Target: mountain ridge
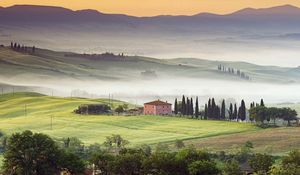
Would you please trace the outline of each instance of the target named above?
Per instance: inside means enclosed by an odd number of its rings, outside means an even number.
[[[241,15],[249,15],[274,14],[295,14],[300,15],[300,9],[299,7],[287,4],[286,5],[276,6],[265,8],[249,8],[251,7],[241,9],[233,12],[232,13],[220,14],[208,12],[205,12],[197,13],[193,15],[166,15],[144,16],[136,16],[124,14],[110,13],[104,13],[100,11],[94,9],[90,9],[72,10],[68,8],[57,6],[53,6],[33,5],[22,4],[18,5],[15,5],[7,7],[0,7],[0,10],[11,11],[35,12],[67,12],[76,14],[77,13],[86,13],[94,15],[114,15],[112,16],[118,15],[125,16],[138,19],[147,18],[169,17],[190,17],[211,16],[226,17],[230,16]]]

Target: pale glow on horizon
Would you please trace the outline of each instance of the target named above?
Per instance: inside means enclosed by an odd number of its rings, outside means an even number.
[[[5,0],[0,2],[0,6],[6,7],[18,4],[44,5],[51,6],[59,6],[75,10],[88,9],[94,9],[104,13],[125,14],[136,16],[144,16],[167,15],[191,15],[203,12],[208,12],[220,14],[227,14],[241,9],[250,7],[253,8],[264,8],[276,6],[284,5],[288,4],[300,7],[300,0],[228,0],[224,1],[214,0],[124,0],[120,1],[116,0],[91,0],[87,1],[81,0],[47,0],[43,1],[33,0]]]

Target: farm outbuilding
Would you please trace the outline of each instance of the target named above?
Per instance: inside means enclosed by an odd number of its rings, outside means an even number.
[[[158,100],[150,102],[144,104],[144,115],[171,115],[172,113],[172,104]]]

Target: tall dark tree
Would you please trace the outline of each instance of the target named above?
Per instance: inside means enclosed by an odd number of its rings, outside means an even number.
[[[13,43],[12,41],[10,45],[11,49],[13,49],[14,45],[13,47]]]
[[[211,118],[212,114],[212,108],[211,99],[209,99],[207,107],[207,116],[205,117],[210,118]]]
[[[265,106],[263,99],[261,99],[260,106],[264,106],[263,107]]]
[[[244,100],[241,101],[241,106],[239,111],[240,115],[240,119],[243,121],[246,120],[246,108]]]
[[[221,110],[219,106],[216,106],[214,110],[214,113],[215,119],[220,119],[220,114],[221,116],[220,112],[221,114]]]
[[[199,118],[199,108],[198,97],[196,97],[195,108],[195,118]]]
[[[187,96],[186,103],[186,115],[190,115],[190,100]]]
[[[216,107],[215,100],[216,99],[212,98],[212,100],[211,104],[212,102],[211,107],[211,114],[210,118],[215,118],[213,119],[217,118],[216,113]]]
[[[181,105],[181,113],[182,115],[186,115],[186,106],[185,97],[183,94]]]
[[[223,119],[224,120],[226,116],[225,117],[226,113],[225,115],[226,111],[225,100],[222,101],[221,112],[221,116],[220,114],[221,119]]]
[[[190,103],[190,115],[193,116],[194,116],[194,109],[193,98],[191,98]]]
[[[205,104],[204,117],[205,120],[209,119],[208,118],[208,106],[209,105]]]
[[[238,113],[237,108],[237,104],[234,105],[233,119],[239,120],[238,119]]]
[[[178,104],[177,99],[176,97],[174,104],[174,112],[177,116],[178,112]]]
[[[229,116],[229,120],[232,120],[234,118],[233,114],[234,116],[233,105],[231,102],[230,105],[228,112]]]

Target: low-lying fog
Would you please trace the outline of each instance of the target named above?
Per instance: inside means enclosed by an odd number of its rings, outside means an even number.
[[[142,104],[148,101],[159,99],[173,103],[175,97],[180,99],[183,94],[187,96],[194,97],[198,96],[202,106],[206,102],[208,98],[214,97],[219,101],[224,98],[231,102],[238,102],[242,99],[246,100],[247,103],[254,101],[258,102],[262,97],[266,103],[285,103],[289,102],[296,103],[300,102],[300,84],[268,84],[248,82],[238,82],[203,79],[163,79],[121,82],[114,82],[91,80],[87,81],[75,80],[61,80],[52,81],[41,80],[29,83],[28,80],[18,80],[18,81],[10,79],[2,83],[13,84],[19,83],[16,85],[42,87],[44,88],[36,90],[37,91],[49,95],[70,97],[71,96],[94,98],[100,98],[98,97],[108,98],[110,94],[115,99],[124,100],[136,104]],[[4,92],[11,92],[13,88],[4,88]]]

